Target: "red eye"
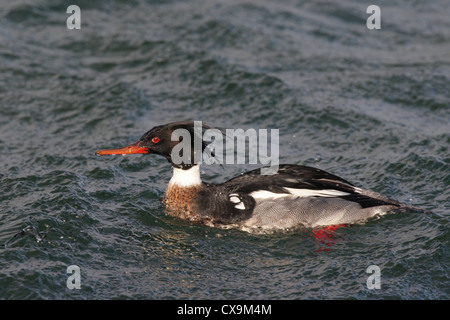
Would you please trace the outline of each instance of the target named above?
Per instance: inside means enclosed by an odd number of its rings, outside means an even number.
[[[153,144],[154,143],[158,143],[160,141],[159,137],[155,137],[153,138],[152,139]]]

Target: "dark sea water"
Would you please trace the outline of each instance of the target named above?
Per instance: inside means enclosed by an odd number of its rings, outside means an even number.
[[[427,1],[275,1],[262,0],[234,1],[75,1],[81,10],[81,29],[69,30],[66,25],[68,1],[2,1],[0,10],[0,299],[449,299],[450,129],[450,4],[449,0]],[[185,119],[200,120],[224,128],[275,128],[280,130],[280,162],[314,166],[340,176],[357,185],[427,210],[388,215],[336,230],[327,241],[317,239],[312,231],[254,234],[195,225],[166,216],[160,200],[173,171],[165,159],[155,156],[95,157],[97,149],[122,147],[134,142],[152,126]],[[204,181],[219,183],[253,167],[251,165],[202,166]],[[366,9],[371,3],[381,7],[381,30],[368,30]],[[79,265],[81,289],[67,288],[68,266]],[[379,266],[381,288],[369,289],[367,267]]]

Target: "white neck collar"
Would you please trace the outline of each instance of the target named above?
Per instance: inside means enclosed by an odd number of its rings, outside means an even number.
[[[173,176],[169,182],[169,186],[173,186],[175,185],[179,187],[191,187],[201,185],[202,181],[200,175],[200,165],[198,164],[193,166],[189,169],[185,170],[178,168],[173,167]]]

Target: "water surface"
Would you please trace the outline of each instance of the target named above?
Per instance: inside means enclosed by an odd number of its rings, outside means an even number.
[[[81,9],[81,30],[66,29],[67,9],[71,2],[39,1],[2,2],[0,9],[0,293],[3,299],[448,299],[450,150],[450,7],[447,0],[425,3],[405,1],[380,1],[382,30],[367,30],[366,5],[356,1],[185,1],[139,1],[77,2]],[[280,162],[315,166],[345,178],[355,184],[427,210],[386,216],[362,224],[336,230],[330,241],[318,241],[311,231],[256,235],[236,230],[222,230],[189,224],[166,216],[160,201],[172,171],[166,160],[155,156],[95,157],[97,149],[122,147],[136,141],[147,130],[156,125],[186,119],[201,120],[223,128],[278,128],[280,132]],[[218,183],[249,169],[250,165],[203,166],[203,180]],[[68,290],[66,269],[73,264],[81,268],[81,289]],[[381,289],[368,289],[366,268],[376,264],[381,270]]]

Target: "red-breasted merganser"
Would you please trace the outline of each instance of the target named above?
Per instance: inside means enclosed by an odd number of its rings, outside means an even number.
[[[313,228],[337,225],[345,225],[363,221],[369,218],[395,210],[416,209],[385,197],[377,193],[359,188],[339,177],[321,170],[306,166],[285,164],[279,166],[278,172],[272,175],[261,175],[260,169],[244,173],[221,184],[213,184],[202,182],[200,175],[200,164],[195,164],[193,160],[175,164],[171,157],[172,149],[181,141],[172,141],[172,133],[177,129],[185,129],[194,135],[194,123],[190,121],[181,121],[155,127],[144,134],[138,142],[124,148],[96,151],[96,155],[119,154],[158,154],[166,158],[173,165],[173,175],[168,184],[163,201],[169,215],[195,222],[218,227],[237,227],[248,231],[255,230],[283,230],[297,228]]]

